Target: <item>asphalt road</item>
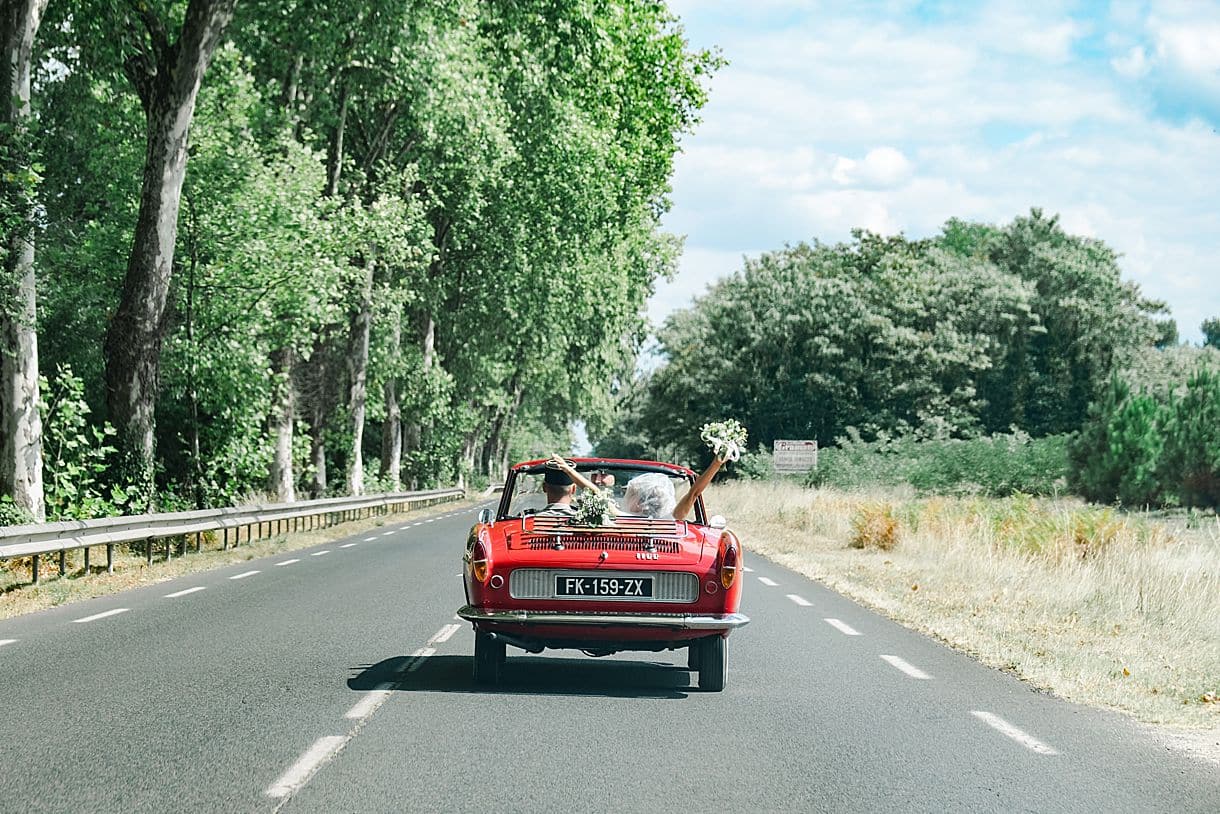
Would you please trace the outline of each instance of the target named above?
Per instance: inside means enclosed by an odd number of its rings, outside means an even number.
[[[729,685],[723,693],[700,693],[681,653],[629,654],[596,660],[565,650],[532,657],[511,648],[503,687],[487,692],[469,678],[473,633],[453,615],[464,600],[458,571],[464,538],[476,512],[468,509],[427,522],[412,521],[325,545],[0,622],[0,812],[79,812],[716,811],[885,811],[1220,812],[1220,769],[1167,750],[1129,720],[1048,697],[876,615],[813,582],[754,556],[742,610],[754,621],[729,639]]]

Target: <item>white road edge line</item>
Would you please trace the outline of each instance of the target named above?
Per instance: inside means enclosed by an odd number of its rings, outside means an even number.
[[[182,590],[166,595],[165,598],[176,598],[197,592],[207,590],[203,585]]]
[[[377,710],[381,704],[385,702],[391,694],[393,684],[389,682],[384,682],[377,685],[374,690],[370,691],[345,714],[345,718],[351,720],[363,720]]]
[[[283,566],[293,564],[301,561],[297,558],[292,558],[294,559],[290,559],[276,563],[276,566]]]
[[[453,636],[461,627],[459,624],[450,624],[443,627],[427,641],[427,645],[431,645],[443,643]]]
[[[836,618],[824,618],[825,622],[847,636],[859,636],[863,634],[853,628],[849,625]]]
[[[349,548],[358,545],[358,543],[354,542],[350,543],[349,543],[341,545],[340,548],[343,549]]]
[[[792,594],[788,594],[786,597],[799,606],[808,607],[812,605],[812,603],[798,595]]]
[[[880,655],[880,658],[912,678],[923,680],[930,680],[932,677],[913,665],[899,657],[894,655]]]
[[[325,555],[330,553],[330,550],[321,550],[310,554],[315,557]]]
[[[275,798],[285,798],[305,784],[308,780],[321,766],[332,758],[344,746],[351,736],[325,736],[319,739],[271,786],[266,790],[265,795]]]
[[[759,581],[764,585],[770,587],[774,587],[778,585],[776,582],[766,577],[758,577]]]
[[[1059,751],[1025,732],[990,712],[974,710],[971,714],[998,731],[1034,752],[1045,755],[1058,755]]]
[[[13,639],[0,639],[0,646],[5,646],[16,642],[19,640]]]
[[[127,612],[130,609],[124,608],[117,608],[82,618],[73,620],[74,623],[85,623],[120,614]]]
[[[230,580],[237,580],[246,578],[260,573],[260,570],[253,570],[229,577]]]

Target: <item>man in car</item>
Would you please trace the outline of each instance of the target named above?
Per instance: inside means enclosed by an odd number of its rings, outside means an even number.
[[[555,514],[569,516],[574,516],[574,511],[570,505],[577,487],[571,477],[564,470],[548,465],[544,474],[542,489],[548,503],[538,514]]]

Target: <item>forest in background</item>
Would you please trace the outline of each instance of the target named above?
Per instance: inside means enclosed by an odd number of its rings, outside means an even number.
[[[630,374],[646,330],[641,310],[657,279],[672,273],[680,242],[660,229],[678,139],[694,126],[717,55],[687,48],[677,19],[654,2],[361,0],[339,4],[310,0],[12,0],[0,21],[10,98],[0,119],[0,250],[3,254],[2,519],[11,522],[230,504],[254,492],[282,499],[496,477],[527,442],[566,448],[574,418],[598,433],[609,419],[611,383]]]
[[[671,314],[658,335],[658,366],[633,378],[619,391],[619,421],[596,443],[599,454],[706,462],[710,454],[699,442],[699,427],[726,416],[738,417],[749,430],[753,449],[737,469],[739,475],[764,478],[770,474],[769,450],[774,439],[816,439],[824,450],[810,483],[851,488],[903,484],[925,493],[1080,495],[1095,501],[1133,506],[1220,506],[1220,318],[1203,323],[1204,347],[1181,344],[1165,304],[1145,297],[1134,283],[1122,279],[1117,254],[1102,241],[1068,234],[1054,217],[1036,209],[1002,226],[951,219],[937,236],[920,240],[857,232],[849,243],[800,243],[745,260],[742,270],[710,286],[691,308]]]

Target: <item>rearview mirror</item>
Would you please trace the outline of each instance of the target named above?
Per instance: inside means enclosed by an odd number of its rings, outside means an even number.
[[[727,519],[722,515],[717,514],[712,516],[709,521],[709,526],[718,529],[723,529],[727,527]]]
[[[478,523],[483,524],[491,524],[493,516],[491,508],[482,508],[478,515]]]

